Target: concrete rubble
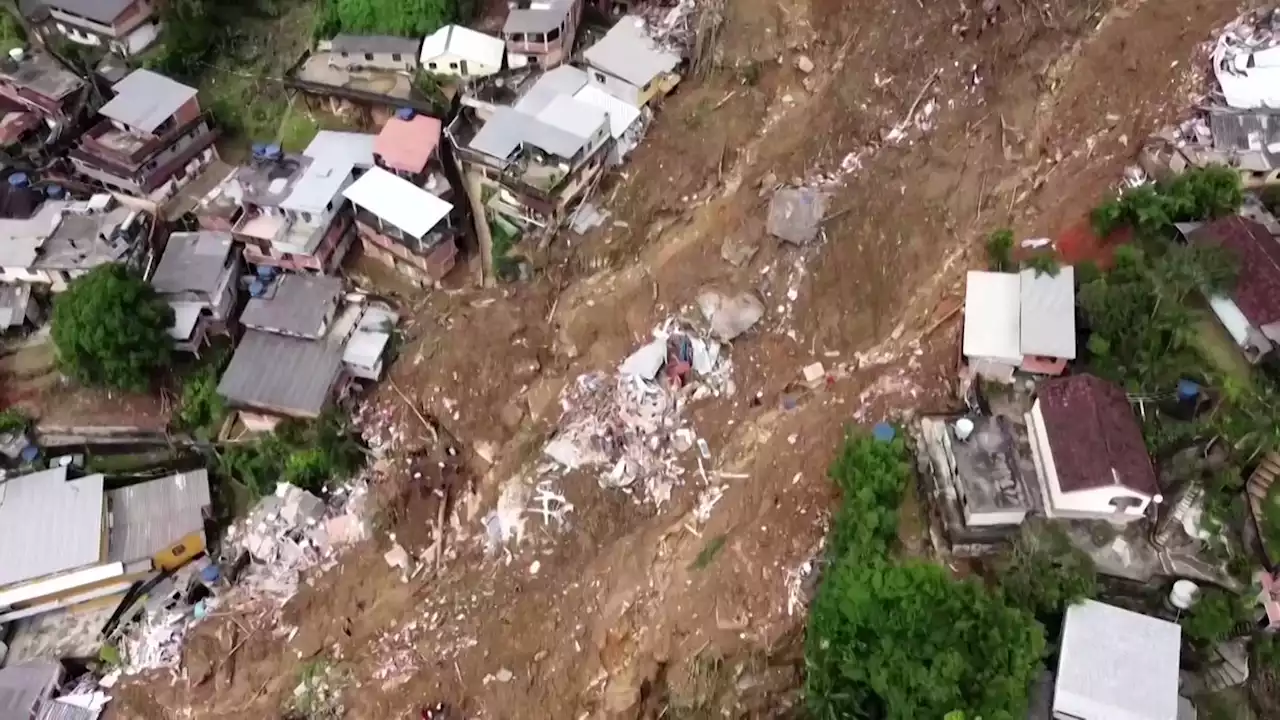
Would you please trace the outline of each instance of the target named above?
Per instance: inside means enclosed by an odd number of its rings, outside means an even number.
[[[729,295],[713,289],[705,289],[697,295],[696,302],[703,316],[710,325],[711,334],[720,340],[731,341],[755,325],[763,316],[765,312],[764,305],[755,294],[748,292]]]
[[[1226,104],[1239,109],[1280,108],[1280,14],[1280,9],[1251,11],[1223,27],[1212,55],[1212,66]]]
[[[709,396],[731,396],[734,392],[731,361],[720,344],[681,319],[671,318],[653,331],[654,339],[624,361],[618,373],[593,372],[580,376],[562,393],[559,429],[544,448],[544,455],[554,462],[538,471],[543,477],[563,470],[597,469],[600,487],[624,490],[661,507],[686,472],[679,455],[699,446],[698,465],[702,464],[702,451],[709,457],[711,451],[682,418],[684,408],[690,401]],[[545,505],[531,510],[553,520],[566,503],[547,484],[539,484],[539,496],[532,499]],[[490,528],[490,538],[506,539],[511,533],[503,528],[516,523],[495,518]]]
[[[768,234],[795,245],[804,245],[813,241],[817,236],[827,209],[828,194],[806,187],[787,187],[779,190],[774,194],[770,204],[767,223]]]

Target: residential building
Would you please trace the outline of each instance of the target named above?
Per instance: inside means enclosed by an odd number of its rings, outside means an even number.
[[[65,673],[61,664],[56,662],[31,662],[0,668],[0,717],[15,720],[41,720],[59,717],[50,713],[54,702],[53,697],[64,678]]]
[[[117,204],[111,196],[102,194],[85,201],[46,200],[29,219],[0,219],[0,283],[32,283],[48,286],[53,293],[64,291],[72,280],[103,264],[124,263],[139,267],[147,249],[145,242],[154,219],[148,214]]]
[[[1052,708],[1054,719],[1097,720],[1178,720],[1179,697],[1178,693],[1181,650],[1181,629],[1178,624],[1091,600],[1086,600],[1068,608],[1065,615]]]
[[[460,78],[465,80],[488,77],[503,70],[506,48],[503,40],[459,25],[446,25],[424,39],[420,55],[420,67],[433,74]]]
[[[171,569],[204,551],[204,521],[210,502],[207,473],[201,470],[105,492],[101,474],[69,479],[67,467],[60,467],[7,479],[0,500],[0,624],[119,594],[157,569]]]
[[[214,143],[218,134],[208,117],[201,112],[195,89],[148,70],[140,69],[131,73],[113,87],[115,97],[99,110],[100,121],[84,134],[69,155],[76,173],[87,181],[100,184],[113,191],[146,201],[158,207],[201,173],[202,169],[217,157]]]
[[[147,0],[43,0],[50,13],[50,20],[60,34],[77,43],[94,46],[104,46],[111,51],[124,56],[136,55],[151,46],[156,40],[162,27],[154,6]]]
[[[205,345],[210,334],[229,334],[232,328],[234,311],[237,303],[241,268],[240,255],[229,233],[205,231],[171,234],[150,282],[157,293],[169,303],[174,313],[174,325],[168,330],[178,350],[196,353]]]
[[[252,296],[240,318],[244,333],[216,390],[238,412],[239,420],[252,432],[270,431],[284,418],[316,418],[335,400],[345,394],[354,378],[377,377],[381,370],[381,354],[389,340],[390,329],[382,323],[389,318],[394,325],[394,314],[375,314],[364,320],[369,308],[355,302],[342,307],[343,294],[341,281],[335,277],[285,274],[269,284],[254,288]],[[381,334],[387,339],[371,337]],[[376,345],[376,357],[371,356]]]
[[[447,200],[452,198],[454,190],[446,174],[440,147],[443,126],[439,119],[421,114],[409,108],[400,110],[386,122],[374,141],[373,155],[378,166],[425,189],[437,197]]]
[[[34,327],[39,325],[42,315],[33,295],[31,285],[24,283],[0,284],[0,332],[22,328],[29,324]]]
[[[335,67],[344,70],[368,70],[406,72],[413,72],[417,67],[420,41],[403,37],[376,35],[336,35],[330,47],[329,63]]]
[[[678,84],[680,77],[675,71],[680,63],[680,57],[657,46],[646,30],[642,19],[635,16],[625,16],[619,20],[601,40],[587,49],[584,54],[590,82],[637,107],[644,107],[655,97],[668,93]]]
[[[964,324],[963,352],[977,374],[991,380],[1009,383],[1015,371],[1059,376],[1077,353],[1076,343],[1074,272],[1072,266],[1063,266],[1054,275],[1027,268],[1016,274],[981,271],[969,271],[967,279]]]
[[[356,226],[366,255],[400,272],[421,286],[429,286],[439,281],[453,268],[457,254],[455,223],[450,217],[454,209],[451,204],[405,179],[380,168],[374,168],[347,188],[343,193],[356,209]]]
[[[341,167],[349,164],[352,168],[351,173],[355,178],[375,165],[375,144],[377,136],[370,133],[322,130],[314,138],[304,151],[303,155],[318,161]]]
[[[1197,225],[1186,226],[1184,235],[1190,242],[1224,248],[1239,261],[1239,272],[1230,293],[1210,295],[1208,302],[1216,317],[1240,348],[1247,360],[1255,364],[1271,354],[1280,339],[1280,244],[1266,227],[1256,221],[1237,216],[1232,216]]]
[[[485,208],[502,216],[521,228],[558,226],[570,204],[587,192],[604,168],[611,139],[610,117],[602,108],[572,97],[583,74],[574,68],[562,67],[549,72],[513,107],[496,107],[478,130],[460,113],[449,129],[458,156],[466,163],[467,171],[479,176],[482,187],[492,190]],[[575,87],[569,93],[554,92],[554,86]]]
[[[573,47],[582,13],[582,0],[515,0],[509,3],[509,11],[501,33],[509,54],[532,66],[554,67],[566,62]]]
[[[34,149],[42,146],[48,141],[56,140],[73,125],[86,98],[86,82],[44,51],[18,49],[0,58],[0,147],[22,146]]]
[[[1037,385],[1035,402],[1026,418],[1037,475],[1040,480],[1045,512],[1050,517],[1102,519],[1118,523],[1126,523],[1143,517],[1151,503],[1162,501],[1155,471],[1146,450],[1141,428],[1130,407],[1124,390],[1114,384],[1091,375],[1083,374],[1048,380]]]
[[[285,155],[275,146],[256,146],[250,163],[237,171],[212,205],[217,211],[225,207],[228,200],[234,202],[232,232],[236,239],[244,243],[244,258],[251,264],[295,271],[327,272],[339,265],[353,241],[351,217],[341,211],[343,202],[341,192],[361,170],[353,161],[357,153],[337,149],[342,143],[327,144],[324,154],[319,157]]]

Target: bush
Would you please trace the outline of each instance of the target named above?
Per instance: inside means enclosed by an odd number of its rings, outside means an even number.
[[[66,373],[87,384],[136,391],[145,390],[159,371],[169,363],[172,341],[167,332],[173,321],[173,311],[136,272],[122,265],[113,264],[98,267],[73,282],[67,290],[55,298],[52,316],[52,337],[61,366]]]
[[[956,711],[993,720],[1025,716],[1028,692],[1044,648],[1043,631],[1028,612],[1006,605],[1003,598],[972,581],[955,581],[939,566],[915,560],[899,562],[891,558],[897,536],[897,513],[911,474],[902,440],[884,444],[865,437],[847,439],[829,473],[846,494],[834,521],[827,570],[813,604],[806,637],[806,693],[809,709],[816,718],[939,718]]]
[[[363,448],[336,413],[329,412],[312,422],[285,421],[274,433],[262,436],[250,442],[230,446],[219,457],[220,470],[223,475],[241,483],[260,496],[272,494],[278,482],[287,482],[321,495],[330,480],[348,476],[356,472],[364,462]]]
[[[1012,251],[1014,244],[1014,235],[1010,229],[1002,229],[992,232],[987,238],[985,246],[988,258],[989,269],[994,272],[1007,272],[1012,271],[1016,268],[1012,258]]]
[[[218,353],[208,358],[190,375],[184,380],[176,422],[178,429],[192,433],[199,441],[212,441],[226,416],[226,408],[224,400],[217,392],[218,381],[227,357],[227,353]]]
[[[30,419],[25,413],[18,409],[14,408],[8,408],[0,412],[0,433],[25,433],[31,423]]]
[[[383,34],[411,37],[423,37],[450,23],[469,21],[473,11],[472,0],[321,0],[323,4],[318,14],[315,36],[320,39],[330,38],[340,33]]]
[[[1200,648],[1208,648],[1231,637],[1234,629],[1237,625],[1249,619],[1247,608],[1242,598],[1219,588],[1208,588],[1200,591],[1189,612],[1182,618],[1181,625],[1184,634],[1191,643]]]
[[[1235,170],[1224,166],[1210,166],[1203,168],[1194,168],[1169,180],[1154,184],[1144,185],[1124,192],[1120,197],[1101,204],[1091,213],[1091,223],[1096,234],[1103,238],[1122,227],[1132,227],[1140,237],[1158,237],[1170,232],[1174,223],[1215,219],[1233,214],[1241,207],[1244,197],[1239,175]]]

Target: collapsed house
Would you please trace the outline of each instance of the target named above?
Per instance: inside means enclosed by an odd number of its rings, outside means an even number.
[[[43,151],[47,145],[57,141],[74,125],[87,98],[87,83],[48,54],[41,51],[16,49],[0,59],[0,147],[36,152]]]
[[[178,350],[196,353],[206,344],[210,334],[228,335],[232,332],[233,314],[239,294],[240,254],[229,233],[204,232],[172,234],[149,283],[172,308],[175,321],[169,332]]]
[[[7,283],[29,283],[46,286],[53,292],[64,291],[72,280],[101,265],[120,263],[140,267],[148,250],[147,240],[154,220],[150,215],[115,203],[111,195],[94,195],[89,201],[46,200],[29,219],[0,219],[0,279]]]
[[[204,521],[210,506],[207,473],[201,469],[105,492],[101,474],[70,478],[65,466],[6,479],[0,492],[0,624],[126,593],[136,583],[156,571],[178,568],[205,551]]]
[[[217,158],[215,143],[219,132],[201,109],[197,99],[197,90],[149,70],[139,68],[113,86],[114,98],[98,110],[100,120],[84,133],[69,155],[75,172],[84,181],[99,184],[114,192],[143,201],[154,209],[160,207],[198,176],[207,165]]]
[[[1126,523],[1142,518],[1151,504],[1162,501],[1155,471],[1148,455],[1140,426],[1131,409],[1123,388],[1088,374],[1048,380],[1037,385],[1035,402],[1025,419],[1032,436],[1031,447],[1044,504],[1045,514],[1049,517],[1109,520],[1114,523]]]
[[[336,277],[287,274],[278,278],[257,280],[250,290],[251,297],[239,320],[245,331],[218,385],[217,391],[236,411],[241,422],[250,432],[271,431],[285,418],[317,418],[331,404],[345,395],[356,379],[377,380],[382,370],[382,358],[398,318],[389,309],[373,303],[350,303],[342,307],[342,282]]]
[[[1256,364],[1271,356],[1276,344],[1280,342],[1280,243],[1266,227],[1255,221],[1237,215],[1203,223],[1183,224],[1182,229],[1188,242],[1223,248],[1239,262],[1239,270],[1235,283],[1228,293],[1209,294],[1208,303],[1214,314],[1250,363]]]
[[[1009,383],[1015,371],[1059,376],[1076,356],[1074,268],[1065,265],[1055,274],[1044,273],[1028,268],[1016,273],[973,271],[968,272],[964,316],[963,353],[976,373],[984,378]]]

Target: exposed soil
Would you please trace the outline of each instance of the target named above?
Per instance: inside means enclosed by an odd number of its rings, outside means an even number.
[[[713,71],[688,81],[663,105],[656,125],[619,178],[602,189],[614,220],[585,238],[566,235],[552,246],[546,276],[528,287],[436,293],[415,309],[401,356],[373,402],[399,424],[400,448],[388,462],[386,483],[414,483],[405,458],[431,441],[409,403],[455,435],[477,492],[459,503],[441,570],[403,583],[370,542],[298,594],[278,616],[237,618],[248,634],[219,617],[200,626],[187,646],[187,678],[133,681],[118,689],[111,718],[167,718],[178,707],[199,718],[275,718],[291,696],[303,664],[321,658],[344,669],[347,718],[408,718],[415,706],[442,700],[484,718],[687,717],[784,715],[797,698],[796,643],[804,616],[787,604],[789,576],[819,550],[834,495],[824,473],[845,426],[951,405],[962,270],[982,263],[980,236],[1008,225],[1021,237],[1055,234],[1107,193],[1147,132],[1177,116],[1195,79],[1190,66],[1197,45],[1239,9],[1227,0],[1106,6],[1066,2],[1003,4],[989,19],[978,6],[881,0],[742,0],[728,5]],[[732,347],[737,396],[696,402],[689,411],[729,488],[704,525],[691,522],[697,487],[682,487],[660,512],[577,473],[556,487],[574,505],[564,528],[530,517],[525,542],[494,559],[483,556],[479,518],[495,504],[501,486],[532,463],[556,416],[558,388],[580,372],[614,367],[665,316],[687,305],[703,284],[759,291],[770,312]],[[763,232],[768,193],[773,184],[843,173],[833,192],[823,240],[805,249],[781,247]],[[415,553],[429,544],[433,510],[410,505],[384,524]],[[823,361],[834,379],[819,390],[791,395],[801,367]],[[759,246],[755,259],[737,269],[720,258],[725,238]],[[817,66],[808,76],[794,67],[802,53]],[[923,548],[918,531],[908,530],[908,546]],[[270,630],[297,626],[292,641]],[[889,130],[909,119],[904,135]]]

